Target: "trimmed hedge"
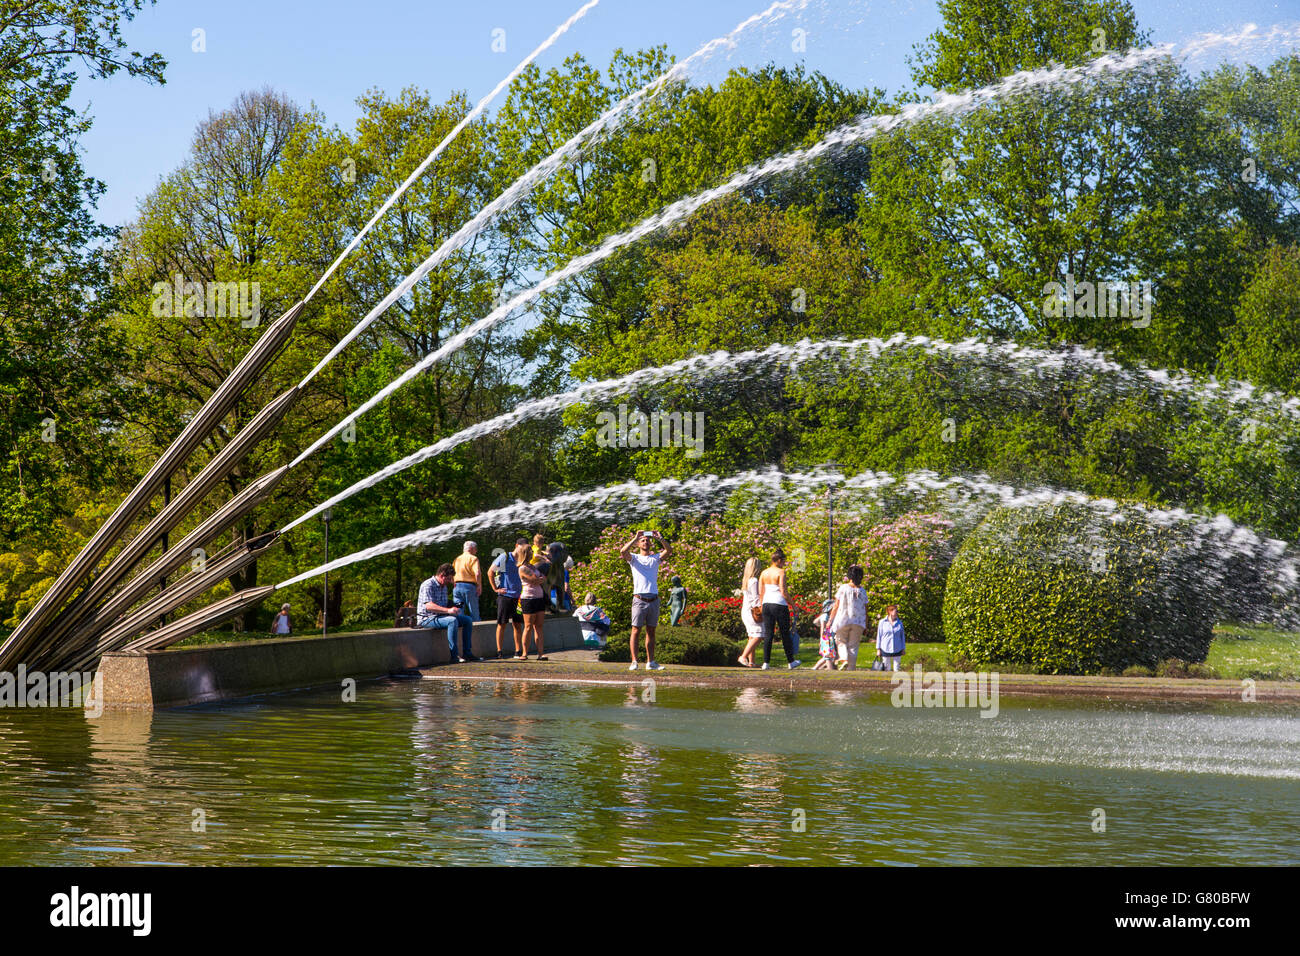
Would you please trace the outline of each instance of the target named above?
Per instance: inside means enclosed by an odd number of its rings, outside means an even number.
[[[1027,666],[1040,673],[1093,674],[1105,668],[1118,673],[1131,666],[1153,667],[1160,661],[1174,657],[1193,662],[1204,661],[1212,638],[1213,619],[1209,587],[1201,587],[1190,537],[1173,528],[1154,525],[1135,509],[1122,511],[1123,521],[1114,521],[1083,505],[1064,505],[994,509],[963,543],[949,571],[943,620],[951,653],[977,667],[1006,663]]]
[[[736,662],[743,646],[714,631],[682,626],[670,627],[662,625],[656,628],[655,656],[658,663],[703,666],[739,666]],[[629,631],[609,636],[607,645],[599,654],[600,661],[627,662],[631,660],[629,648]],[[644,661],[644,635],[638,641],[638,660]]]

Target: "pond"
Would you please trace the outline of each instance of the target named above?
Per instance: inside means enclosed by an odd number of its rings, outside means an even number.
[[[1005,700],[992,720],[971,709],[894,709],[885,697],[842,692],[696,689],[662,685],[651,702],[639,686],[417,680],[362,683],[352,703],[336,692],[308,692],[158,713],[107,713],[92,721],[76,710],[0,710],[0,864],[759,864],[1296,864],[1300,855],[1300,712],[1284,706]]]

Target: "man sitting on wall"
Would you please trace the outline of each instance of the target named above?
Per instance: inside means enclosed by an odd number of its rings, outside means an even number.
[[[462,610],[455,607],[449,595],[454,579],[454,569],[452,564],[448,563],[440,566],[434,576],[423,582],[420,588],[417,606],[421,614],[418,627],[446,628],[450,649],[450,663],[460,663],[461,659],[470,662],[480,660],[472,654],[472,618]],[[458,631],[462,637],[463,655],[457,656],[457,637]]]

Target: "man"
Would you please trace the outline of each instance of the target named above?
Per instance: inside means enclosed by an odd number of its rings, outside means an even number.
[[[519,571],[519,565],[528,560],[529,543],[527,538],[516,538],[514,551],[500,554],[489,568],[489,580],[497,596],[497,615],[496,644],[498,660],[506,657],[502,644],[506,623],[513,625],[514,636],[513,643],[516,653],[521,653],[524,618],[517,608],[522,587]]]
[[[637,644],[641,628],[645,628],[647,670],[663,669],[654,658],[655,638],[660,606],[657,580],[660,563],[672,557],[672,547],[656,534],[639,531],[620,550],[620,554],[630,565],[633,578],[633,598],[631,616],[631,638],[630,642],[631,662],[629,670],[637,670]],[[658,552],[652,552],[652,541],[662,547]]]
[[[472,540],[464,542],[462,553],[453,563],[455,573],[453,595],[454,602],[464,609],[475,623],[480,620],[479,605],[482,578],[476,543]]]
[[[454,567],[448,563],[440,566],[434,576],[423,582],[420,588],[417,604],[422,616],[417,626],[432,628],[446,628],[450,649],[450,664],[460,663],[462,658],[468,662],[480,660],[472,654],[472,621],[468,615],[455,607],[447,593],[454,583]],[[457,657],[457,633],[462,634],[463,656]]]

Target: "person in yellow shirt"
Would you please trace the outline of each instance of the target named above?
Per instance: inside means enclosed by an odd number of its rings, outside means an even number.
[[[532,547],[532,556],[529,563],[535,566],[545,561],[548,561],[547,544],[545,535],[539,532],[534,535]]]
[[[474,622],[480,621],[479,603],[482,587],[481,569],[475,541],[464,541],[462,554],[453,562],[454,572],[454,582],[453,597],[454,603],[464,609]]]

